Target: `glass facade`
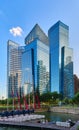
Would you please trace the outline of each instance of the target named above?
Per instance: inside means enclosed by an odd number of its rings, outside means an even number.
[[[21,88],[21,84],[22,74],[21,76],[22,72],[21,63],[23,47],[20,47],[19,44],[18,44],[14,42],[9,40],[7,44],[7,76],[8,80],[7,78],[8,93],[8,97],[12,97],[12,93],[14,93],[15,97],[18,90],[19,92],[19,88]]]
[[[69,98],[74,96],[74,88],[73,75],[73,49],[67,47],[63,47],[62,50],[62,69],[63,67],[62,71],[63,83],[63,93],[64,97],[68,97]]]
[[[26,51],[22,54],[22,87],[24,91],[24,95],[28,94],[28,93],[32,92],[33,81],[32,80],[32,59],[31,55],[32,57],[31,53],[31,49]]]
[[[39,90],[37,90],[41,93],[40,94],[50,91],[49,84],[49,47],[42,43],[43,42],[38,41],[37,48],[37,76],[38,74],[37,78],[37,82],[38,80],[37,85]]]
[[[32,86],[33,88],[34,86],[34,91],[39,91],[40,95],[41,94],[45,92],[49,91],[49,47],[40,41],[41,40],[36,39],[35,40],[31,42],[31,43],[26,46],[25,47],[25,51],[22,56],[22,75],[23,73],[22,80],[22,86],[24,87],[26,83],[27,88],[26,86],[27,89],[26,94],[30,91],[27,90],[31,89],[30,92],[33,90]],[[30,87],[28,86],[29,84],[30,86]]]
[[[25,39],[25,43],[26,45],[35,40],[35,39],[39,39],[41,41],[45,44],[48,45],[49,44],[48,39],[48,38],[44,32],[43,31],[38,24],[36,24],[31,31],[26,37]]]
[[[38,24],[36,24],[29,34],[26,36],[25,41],[26,46],[25,47],[25,51],[22,55],[22,86],[24,89],[25,95],[26,94],[32,91],[34,86],[34,91],[39,91],[40,95],[41,94],[50,90],[49,85],[49,48],[48,44],[49,46],[48,38],[44,32],[42,30]],[[28,90],[25,91],[25,89],[26,89]]]
[[[61,55],[63,55],[62,53],[62,49],[63,47],[67,47],[69,49],[64,49],[67,50],[64,52],[66,52],[65,55],[66,55],[67,52],[66,51],[67,51],[70,50],[69,45],[69,27],[60,21],[57,22],[57,23],[50,28],[48,33],[49,37],[50,51],[50,80],[51,92],[56,91],[59,93],[61,93],[67,95],[67,96],[70,95],[72,96],[70,97],[72,97],[74,92],[72,93],[72,95],[70,90],[70,94],[65,94],[69,92],[64,92],[65,90],[64,86],[65,87],[69,87],[66,85],[68,85],[65,79],[65,77],[63,80],[63,75],[65,75],[65,71],[64,72],[63,69],[65,70],[65,66],[62,66],[62,62],[64,62],[63,58],[65,58]],[[69,68],[68,70],[71,75],[72,79],[70,77],[69,80],[71,80],[72,84],[70,87],[71,89],[72,87],[72,92],[73,90],[73,71],[71,72]],[[68,53],[69,58],[70,56],[72,57],[71,53]],[[71,69],[73,70],[73,66]],[[66,83],[64,83],[65,81]]]
[[[74,96],[73,76],[73,49],[69,48],[69,27],[60,21],[59,21],[51,27],[48,32],[48,36],[46,36],[46,35],[39,26],[40,25],[36,24],[29,34],[26,36],[25,41],[25,46],[23,47],[19,46],[17,43],[10,41],[8,41],[7,50],[7,64],[8,90],[8,97],[12,97],[12,91],[13,89],[15,94],[20,87],[23,93],[24,92],[25,95],[33,91],[33,89],[36,93],[37,91],[41,94],[50,91],[52,92],[57,91],[58,93],[62,93],[64,97],[69,97],[69,98]]]

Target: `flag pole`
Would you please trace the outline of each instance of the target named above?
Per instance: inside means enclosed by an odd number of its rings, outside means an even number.
[[[23,91],[23,97],[24,105],[24,109],[25,111],[25,107],[26,103],[25,104],[26,100],[25,102],[25,96]]]
[[[23,95],[24,105],[24,109],[26,109],[27,111],[28,107],[28,106],[26,98],[24,94]]]
[[[13,105],[13,111],[14,109],[14,90],[12,88],[12,93]]]
[[[14,109],[14,96],[13,98],[13,111]]]
[[[30,108],[30,92],[29,94],[29,110]]]

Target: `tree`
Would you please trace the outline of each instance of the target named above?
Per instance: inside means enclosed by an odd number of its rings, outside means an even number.
[[[56,92],[52,92],[52,99],[55,100],[59,98],[59,94],[55,91]]]
[[[77,93],[76,93],[73,99],[73,101],[75,104],[79,104],[79,92]]]
[[[66,96],[63,101],[63,103],[68,104],[69,104],[69,100]]]
[[[41,95],[40,96],[40,101],[43,102],[49,102],[50,100],[51,98],[52,100],[52,93],[50,92],[46,92],[48,93],[45,93]]]

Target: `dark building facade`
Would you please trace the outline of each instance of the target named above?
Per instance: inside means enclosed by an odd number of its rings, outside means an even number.
[[[77,94],[75,93],[79,92],[79,77],[78,79],[77,75],[74,74],[74,93]]]

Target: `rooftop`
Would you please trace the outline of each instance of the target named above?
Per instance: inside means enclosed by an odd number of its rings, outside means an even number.
[[[48,45],[49,44],[48,41],[48,37],[47,36],[43,31],[37,23],[26,37],[25,39],[25,43],[26,45],[30,43],[35,39],[37,38],[38,39],[42,41],[43,43]]]

